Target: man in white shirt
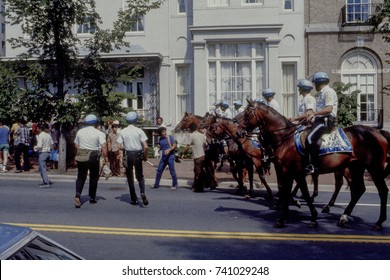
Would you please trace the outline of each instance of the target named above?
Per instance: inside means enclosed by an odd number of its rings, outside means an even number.
[[[274,109],[278,112],[280,113],[280,107],[278,102],[274,99],[275,93],[275,91],[269,88],[266,88],[262,93],[262,95],[266,101],[268,106]]]
[[[147,137],[144,131],[134,125],[137,121],[138,117],[136,112],[128,112],[125,118],[129,126],[121,130],[120,135],[118,139],[118,143],[123,145],[125,162],[126,173],[130,194],[130,205],[138,205],[137,195],[135,191],[134,179],[134,175],[133,170],[135,170],[135,175],[139,185],[141,197],[143,205],[148,205],[149,202],[145,194],[145,181],[143,171],[143,161],[147,162],[148,156],[148,152]]]
[[[77,150],[76,158],[78,170],[76,182],[75,208],[81,208],[81,194],[89,171],[89,198],[90,204],[97,204],[96,195],[99,177],[100,163],[100,152],[102,153],[104,160],[104,164],[108,164],[108,157],[105,134],[100,131],[95,127],[98,123],[98,119],[95,115],[91,114],[85,117],[84,121],[85,127],[78,130],[74,142],[76,146]]]
[[[307,138],[308,145],[309,159],[310,164],[306,167],[306,174],[313,174],[317,172],[317,168],[316,166],[318,159],[319,140],[323,134],[328,133],[335,127],[338,107],[338,98],[336,92],[328,85],[329,81],[329,76],[324,72],[316,72],[313,76],[313,82],[317,91],[318,91],[316,101],[316,112],[309,112],[307,117],[308,121],[314,121],[312,129]]]
[[[42,188],[51,188],[52,182],[48,180],[47,169],[47,162],[50,158],[50,153],[53,145],[53,141],[51,135],[47,133],[49,132],[49,127],[47,123],[41,123],[43,124],[38,124],[37,129],[38,134],[36,135],[37,143],[34,147],[34,152],[38,152],[39,172],[43,181],[43,183],[39,185]]]

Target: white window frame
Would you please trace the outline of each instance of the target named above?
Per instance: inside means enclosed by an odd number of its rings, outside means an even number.
[[[207,45],[208,51],[208,106],[210,111],[213,107],[214,103],[218,100],[225,100],[231,107],[234,100],[241,100],[244,104],[246,98],[255,99],[260,98],[262,90],[263,90],[266,80],[264,68],[265,68],[265,42],[233,42],[235,43],[226,42],[222,43],[211,43]],[[224,57],[221,53],[222,48],[231,47],[235,45],[237,51],[240,45],[247,45],[250,44],[250,56],[237,56],[237,52],[234,56],[228,57]],[[231,65],[233,72],[230,76],[224,76],[223,64]],[[249,75],[242,74],[243,76],[238,75],[244,68],[250,71]],[[240,68],[246,64],[250,66],[248,67]],[[227,84],[230,90],[226,90]]]
[[[369,18],[371,14],[372,1],[370,0],[346,0],[345,11],[345,17],[346,23],[362,23],[366,21]],[[364,8],[365,5],[367,9],[362,9]],[[360,9],[357,12],[356,9]],[[353,1],[352,3],[350,2]]]
[[[86,18],[84,23],[77,25],[76,29],[76,33],[79,35],[86,34],[92,34],[96,31],[95,30],[94,28],[91,28],[90,21],[90,19],[89,18]],[[81,32],[79,32],[79,29],[81,29]]]
[[[378,66],[374,58],[368,52],[352,52],[343,59],[341,66],[341,81],[346,84],[350,82],[352,76],[357,83],[351,87],[347,93],[348,94],[356,90],[362,91],[358,95],[357,121],[362,123],[366,122],[368,123],[377,122],[379,110],[378,105],[378,98],[379,98],[377,90],[378,84],[378,79],[377,74]],[[346,67],[349,65],[357,65],[354,67]],[[363,89],[367,89],[372,88],[368,91]],[[362,97],[366,97],[364,101]],[[370,98],[374,100],[370,102]],[[359,67],[360,64],[363,67]]]
[[[178,120],[183,116],[185,112],[191,112],[191,87],[192,89],[191,80],[191,72],[190,64],[176,64],[176,106],[177,110],[176,115],[176,119]],[[184,91],[181,90],[182,86],[181,87],[180,82],[184,79],[186,84],[185,87]],[[187,77],[183,77],[186,71]],[[180,71],[181,69],[186,70],[184,71]]]
[[[297,77],[297,61],[285,61],[281,63],[282,75],[282,86],[281,93],[282,99],[281,114],[289,118],[297,116],[298,102],[298,97],[296,85]],[[292,69],[292,74],[290,73]]]
[[[123,83],[124,88],[126,93],[132,93],[137,97],[134,99],[128,99],[128,107],[131,107],[133,110],[138,111],[142,111],[142,113],[145,109],[145,102],[144,93],[145,89],[144,80],[142,79],[137,79],[135,80]],[[141,102],[142,100],[142,105],[140,106],[139,102]],[[141,92],[139,92],[139,89],[141,89]]]
[[[225,7],[230,5],[230,0],[208,0],[208,6],[211,7],[218,7],[223,6]]]

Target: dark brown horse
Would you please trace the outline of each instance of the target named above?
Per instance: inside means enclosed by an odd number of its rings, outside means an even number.
[[[333,153],[320,156],[318,164],[319,174],[337,172],[342,175],[347,167],[350,175],[350,183],[351,199],[343,214],[338,221],[338,226],[343,226],[348,221],[347,217],[351,214],[356,204],[365,191],[364,176],[365,169],[369,172],[380,196],[380,214],[378,219],[373,228],[375,230],[382,230],[382,224],[387,218],[387,204],[388,188],[385,182],[385,170],[389,140],[377,129],[360,125],[356,125],[343,129],[345,134],[351,143],[352,149],[352,153]],[[307,159],[300,154],[296,147],[293,136],[296,131],[296,126],[292,124],[289,120],[265,104],[257,104],[257,107],[252,101],[248,100],[248,104],[239,121],[241,126],[245,129],[252,130],[256,127],[260,128],[262,133],[266,134],[274,150],[274,162],[276,171],[283,179],[281,188],[282,210],[282,214],[275,226],[278,227],[283,227],[288,215],[289,202],[294,178],[300,186],[303,195],[311,212],[311,221],[309,226],[313,227],[317,226],[317,218],[318,214],[310,198],[305,176],[304,168],[307,163]]]
[[[273,198],[273,194],[271,189],[265,179],[264,172],[265,174],[264,166],[262,159],[263,157],[261,148],[253,145],[253,138],[248,137],[238,138],[237,135],[238,130],[237,125],[232,122],[231,120],[222,118],[217,118],[211,115],[204,118],[203,123],[202,121],[201,126],[208,125],[210,131],[211,129],[214,137],[219,137],[223,135],[227,134],[230,139],[232,143],[229,147],[229,152],[233,157],[237,157],[236,161],[240,161],[246,163],[245,167],[248,171],[248,176],[250,185],[249,196],[254,196],[253,181],[253,165],[254,165],[259,176],[260,180],[267,190],[268,198],[271,199]]]

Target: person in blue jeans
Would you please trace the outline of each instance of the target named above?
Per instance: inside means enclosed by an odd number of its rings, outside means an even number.
[[[38,125],[37,133],[38,131],[38,133],[36,137],[37,139],[37,143],[35,147],[34,145],[34,151],[38,152],[39,158],[38,156],[39,164],[39,172],[42,178],[43,183],[39,185],[42,188],[50,188],[52,184],[52,182],[48,180],[47,169],[47,162],[50,158],[50,153],[53,145],[53,141],[51,136],[48,134],[49,130],[49,128],[48,124],[44,123]]]
[[[172,177],[172,185],[171,190],[178,190],[178,184],[177,177],[175,169],[175,151],[177,147],[177,144],[172,135],[167,135],[166,127],[160,127],[158,130],[159,139],[158,143],[160,147],[161,153],[161,157],[157,169],[154,187],[158,189],[162,174],[168,164],[171,177]]]

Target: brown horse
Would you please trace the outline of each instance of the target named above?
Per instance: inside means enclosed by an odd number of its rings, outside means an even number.
[[[249,137],[239,138],[237,136],[238,129],[236,124],[234,124],[230,119],[217,118],[210,115],[210,116],[204,118],[203,123],[202,121],[201,126],[208,125],[212,131],[214,137],[219,137],[222,135],[227,134],[234,144],[229,145],[229,151],[234,156],[239,160],[243,162],[247,163],[245,167],[248,171],[248,176],[250,185],[249,196],[254,196],[253,181],[253,165],[254,165],[259,176],[260,180],[267,190],[268,198],[271,199],[273,198],[273,194],[271,189],[265,179],[264,173],[265,173],[264,167],[264,163],[262,161],[263,156],[261,148],[253,146],[253,139]],[[232,150],[236,153],[233,154],[230,150]],[[235,146],[232,149],[231,146]]]
[[[214,148],[209,146],[209,149],[205,150],[204,170],[207,176],[207,184],[210,189],[215,189],[218,185],[217,178],[215,172],[216,161],[218,160],[218,153]],[[176,133],[190,131],[191,126],[199,127],[200,124],[203,119],[203,117],[186,112],[183,116],[181,120],[177,125],[174,130]]]
[[[322,174],[336,172],[343,175],[345,169],[348,168],[350,179],[350,183],[351,199],[343,214],[338,221],[338,226],[344,226],[352,212],[354,207],[365,191],[364,177],[364,173],[366,169],[370,174],[380,196],[380,214],[378,219],[373,228],[375,230],[383,230],[382,224],[387,218],[386,208],[387,204],[388,188],[385,182],[385,169],[390,138],[386,138],[378,129],[360,125],[356,125],[343,129],[345,134],[351,143],[352,149],[352,153],[333,153],[320,156],[318,164],[319,173]],[[262,133],[266,134],[273,148],[275,158],[274,162],[276,171],[283,180],[281,188],[282,212],[281,216],[275,225],[277,227],[283,227],[288,215],[289,200],[291,195],[293,180],[295,179],[300,186],[303,195],[311,212],[311,221],[309,226],[313,227],[317,226],[317,218],[318,214],[310,198],[305,176],[304,168],[307,163],[307,159],[300,154],[296,147],[293,136],[296,131],[296,126],[292,124],[289,120],[265,104],[256,104],[248,99],[248,104],[239,121],[241,126],[245,129],[252,130],[256,127],[260,128]]]
[[[201,122],[203,118],[203,117],[196,115],[195,115],[191,113],[185,112],[181,120],[176,126],[174,130],[176,133],[185,131],[189,131],[191,125],[194,124],[195,124],[197,128]]]

